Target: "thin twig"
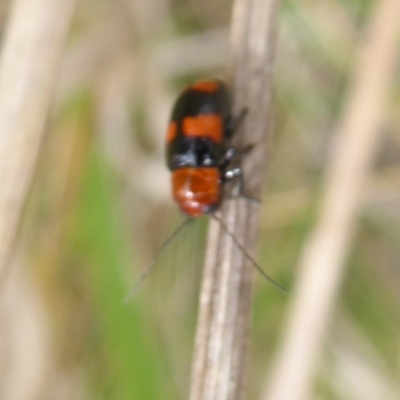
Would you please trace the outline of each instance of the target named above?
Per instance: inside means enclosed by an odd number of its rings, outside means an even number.
[[[0,65],[0,283],[3,283],[16,235],[25,199],[29,186],[38,152],[46,117],[51,101],[56,79],[56,75],[61,59],[63,47],[70,23],[75,0],[16,0],[13,5],[3,47]]]
[[[253,268],[227,231],[220,226],[217,221],[210,221],[210,226],[205,266],[200,298],[200,306],[193,364],[190,400],[239,400],[244,398],[244,386],[246,371],[251,301],[251,284],[253,273]],[[234,97],[234,112],[237,116],[246,107],[249,111],[247,117],[237,137],[237,145],[244,149],[246,144],[257,144],[249,157],[244,158],[243,164],[246,194],[256,197],[260,196],[265,166],[266,143],[270,124],[271,77],[275,38],[275,24],[278,1],[272,0],[236,0],[234,7],[232,30],[232,55],[231,78]],[[226,200],[219,214],[220,219],[246,251],[253,252],[256,244],[259,219],[259,204],[240,198]]]
[[[328,322],[337,296],[347,256],[355,230],[360,197],[367,172],[376,148],[375,140],[378,135],[387,95],[398,50],[397,41],[400,23],[400,2],[396,0],[385,0],[378,3],[362,47],[346,106],[338,128],[337,147],[327,171],[326,188],[322,201],[319,218],[304,249],[300,262],[300,274],[289,316],[289,321],[283,341],[283,346],[265,398],[271,400],[301,400],[313,398],[311,387]]]

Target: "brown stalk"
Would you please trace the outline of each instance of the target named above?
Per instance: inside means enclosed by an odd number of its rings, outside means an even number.
[[[226,231],[215,221],[211,221],[209,230],[207,252],[200,298],[200,307],[195,346],[190,394],[190,400],[239,400],[244,398],[245,393],[244,388],[248,350],[252,279],[254,269]],[[256,144],[255,148],[243,161],[246,195],[260,197],[265,168],[266,146],[270,125],[271,77],[274,52],[276,13],[279,0],[237,0],[234,5],[232,28],[232,60],[230,76],[234,97],[234,114],[238,115],[243,109],[248,108],[248,114],[235,139],[239,147],[243,147],[247,144]],[[218,216],[248,252],[254,254],[258,232],[259,218],[259,204],[239,197],[227,198]]]
[[[24,203],[30,184],[41,141],[46,119],[52,98],[58,70],[66,37],[70,24],[75,0],[15,0],[12,6],[3,46],[0,64],[0,283],[3,283],[15,240]]]
[[[377,138],[381,121],[384,115],[384,108],[398,51],[398,38],[400,22],[400,2],[396,0],[385,0],[378,2],[362,46],[348,98],[337,132],[337,142],[334,155],[328,166],[324,192],[318,220],[304,248],[299,264],[300,273],[294,295],[281,351],[278,355],[277,364],[264,399],[273,400],[303,400],[313,398],[312,383],[328,324],[340,286],[349,249],[356,230],[357,215],[363,187],[367,173],[375,152]]]

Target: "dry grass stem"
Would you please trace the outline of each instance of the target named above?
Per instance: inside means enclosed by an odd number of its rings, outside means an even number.
[[[343,273],[347,255],[355,230],[360,197],[368,168],[374,155],[375,145],[391,80],[393,69],[398,51],[398,30],[400,23],[400,2],[396,0],[386,0],[378,3],[366,35],[364,44],[361,49],[347,103],[338,127],[337,147],[327,171],[324,195],[318,220],[305,246],[300,262],[300,272],[282,348],[265,399],[276,400],[302,400],[312,398],[311,388],[313,378],[324,337]]]
[[[7,281],[7,289],[3,295],[0,305],[0,324],[1,328],[0,335],[0,365],[2,372],[1,380],[0,397],[7,400],[20,399],[39,399],[44,385],[48,378],[48,373],[51,366],[51,359],[52,343],[45,312],[41,299],[27,280],[25,275],[21,273],[22,269],[18,264],[19,260],[13,264],[18,268],[14,268]]]
[[[0,68],[0,275],[4,280],[4,273],[10,257],[26,195],[28,190],[39,148],[47,114],[50,106],[66,35],[69,27],[75,0],[16,0],[13,5],[3,47]]]
[[[200,308],[192,372],[190,400],[239,400],[244,398],[244,387],[246,368],[251,301],[251,285],[253,269],[231,238],[219,224],[212,220],[209,233],[206,259],[200,301]],[[242,128],[236,138],[238,146],[243,146],[250,143],[257,144],[251,154],[243,160],[246,193],[252,196],[260,196],[263,178],[266,144],[270,122],[271,76],[274,50],[276,13],[278,1],[272,0],[237,0],[234,6],[232,33],[232,61],[231,78],[234,94],[235,116],[248,107],[248,114]],[[241,198],[226,199],[219,216],[247,251],[254,254],[259,221],[259,204]]]

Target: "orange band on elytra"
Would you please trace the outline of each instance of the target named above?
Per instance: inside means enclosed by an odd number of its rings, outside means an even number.
[[[187,89],[192,90],[206,92],[212,93],[218,90],[219,86],[220,85],[218,81],[212,80],[205,80],[193,84]]]
[[[182,129],[185,136],[192,137],[207,137],[212,139],[216,143],[221,143],[223,139],[223,124],[222,117],[217,114],[211,114],[209,115],[205,114],[203,115],[199,115],[195,117],[187,117],[183,119],[182,125]]]
[[[169,143],[172,142],[175,138],[177,134],[177,123],[174,121],[172,121],[169,125],[168,127],[166,140],[168,144]]]

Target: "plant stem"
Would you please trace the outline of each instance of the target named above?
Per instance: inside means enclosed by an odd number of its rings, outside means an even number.
[[[0,68],[0,283],[4,282],[23,209],[26,196],[28,192],[44,129],[46,118],[52,99],[58,69],[63,52],[63,48],[74,8],[75,0],[17,0],[13,2],[3,46]]]
[[[339,290],[348,252],[355,233],[360,198],[367,173],[375,152],[377,139],[398,50],[398,37],[400,22],[400,2],[396,0],[384,0],[378,2],[365,38],[367,39],[361,49],[353,80],[343,114],[337,130],[337,141],[334,155],[328,166],[324,192],[318,220],[304,248],[299,263],[300,273],[295,291],[281,350],[265,398],[271,400],[301,400],[313,398],[312,383],[328,323]]]
[[[209,231],[205,265],[200,298],[200,307],[193,364],[190,400],[239,400],[244,398],[244,388],[248,350],[253,268],[229,235],[216,221],[211,221]],[[244,172],[245,194],[254,197],[260,197],[265,169],[266,144],[270,127],[271,89],[271,78],[274,50],[276,13],[279,0],[237,0],[234,5],[232,28],[232,61],[230,76],[234,100],[234,115],[239,115],[244,108],[249,109],[246,118],[235,138],[235,144],[240,148],[245,148],[246,144],[256,144],[250,156],[244,157],[242,165]],[[259,204],[240,197],[226,199],[218,215],[229,230],[249,253],[254,252],[258,233],[259,217]]]

